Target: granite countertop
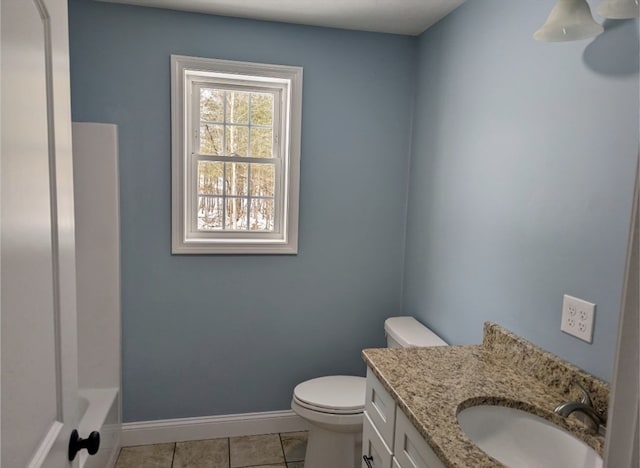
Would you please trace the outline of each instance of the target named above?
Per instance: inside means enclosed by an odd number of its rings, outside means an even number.
[[[364,349],[363,355],[364,360],[444,464],[449,467],[500,467],[505,466],[481,450],[464,434],[457,421],[457,414],[467,407],[484,404],[514,407],[536,414],[568,430],[584,441],[602,456],[605,438],[593,434],[586,426],[572,417],[565,419],[552,412],[560,402],[580,399],[571,381],[578,381],[589,391],[595,407],[606,419],[609,385],[493,323],[486,323],[484,333],[483,345],[444,347]]]

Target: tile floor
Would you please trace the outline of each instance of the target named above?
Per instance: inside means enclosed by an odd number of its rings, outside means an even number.
[[[125,447],[121,451],[115,468],[243,468],[247,467],[256,468],[303,468],[303,464],[307,440],[307,431],[290,433],[270,434],[162,444],[131,447]]]

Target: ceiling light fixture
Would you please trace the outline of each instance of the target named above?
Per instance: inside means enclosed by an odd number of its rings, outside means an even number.
[[[603,32],[603,27],[594,21],[590,8],[586,0],[558,0],[557,4],[555,5],[545,23],[533,36],[535,40],[553,42],[568,41],[584,39],[594,37]],[[617,3],[615,0],[608,3]]]

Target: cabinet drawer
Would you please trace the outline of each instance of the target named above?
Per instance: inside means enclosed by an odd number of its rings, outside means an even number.
[[[395,424],[396,403],[377,378],[373,373],[370,368],[367,368],[365,411],[388,446],[393,448],[393,439]]]
[[[393,453],[399,465],[403,468],[445,468],[444,465],[433,451],[425,440],[412,424],[402,410],[398,409],[396,417],[396,426],[394,448]]]
[[[370,463],[373,468],[392,468],[392,455],[391,451],[380,435],[370,418],[365,413],[363,424],[363,438],[362,442],[363,456],[371,457]],[[364,468],[368,468],[366,463],[363,459],[360,467]]]

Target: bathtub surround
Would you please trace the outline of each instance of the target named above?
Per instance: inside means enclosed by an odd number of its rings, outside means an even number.
[[[118,163],[118,129],[114,124],[76,122],[72,124],[76,262],[78,342],[78,381],[81,404],[77,429],[82,438],[94,431],[100,432],[100,450],[91,457],[85,449],[78,453],[80,468],[100,468],[112,466],[119,453],[122,417],[121,366],[120,256],[120,233]]]
[[[493,320],[603,379],[610,378],[615,342],[638,139],[637,23],[605,22],[605,32],[592,42],[549,44],[532,41],[531,34],[543,22],[553,2],[470,1],[418,38],[296,26],[75,0],[70,2],[73,119],[118,123],[121,141],[122,270],[124,417],[127,422],[281,410],[289,407],[291,388],[305,379],[328,374],[363,374],[360,349],[384,345],[382,321],[390,315],[415,315],[451,344],[479,343],[484,320]],[[232,256],[170,256],[170,162],[169,55],[174,54],[304,66],[299,255],[290,257]],[[566,293],[598,304],[592,346],[559,332],[562,295]]]
[[[80,388],[119,388],[121,371],[120,274],[120,230],[118,164],[118,133],[116,125],[99,123],[73,122],[72,127],[74,155],[74,181],[76,225],[76,250],[78,330],[82,331],[78,337],[78,376]]]

